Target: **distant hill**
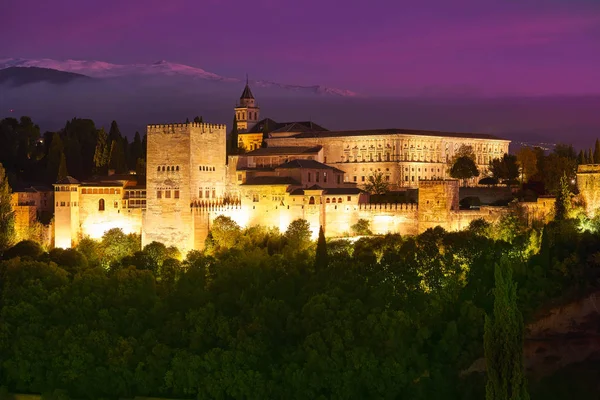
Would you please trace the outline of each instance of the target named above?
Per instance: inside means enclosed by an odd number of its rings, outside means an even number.
[[[9,85],[16,86],[21,86],[33,83],[44,82],[55,84],[63,84],[78,80],[92,80],[88,76],[76,73],[60,71],[48,68],[30,67],[8,67],[10,68],[0,69],[0,84],[8,83]]]

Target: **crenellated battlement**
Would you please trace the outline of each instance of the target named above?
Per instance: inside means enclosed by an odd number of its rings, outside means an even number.
[[[151,124],[147,125],[147,130],[148,134],[155,133],[176,133],[185,130],[190,127],[193,128],[200,128],[204,132],[212,133],[213,131],[217,131],[226,130],[226,125],[222,124],[201,123],[192,122],[188,123],[161,124]]]
[[[414,203],[360,203],[359,206],[359,210],[384,210],[397,211],[395,210],[404,211],[418,211],[418,204]]]
[[[190,208],[198,212],[214,211],[219,212],[223,212],[235,210],[241,210],[241,202],[229,203],[224,203],[216,201],[195,201],[190,204]]]

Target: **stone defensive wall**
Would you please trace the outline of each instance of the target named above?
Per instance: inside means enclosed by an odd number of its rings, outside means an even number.
[[[188,127],[197,128],[201,128],[205,131],[212,132],[226,129],[226,125],[221,124],[197,123],[189,122],[191,123],[161,124],[153,124],[147,125],[147,134],[164,133],[182,133],[186,131]]]

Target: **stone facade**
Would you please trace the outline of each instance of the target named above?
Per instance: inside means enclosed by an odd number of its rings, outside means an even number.
[[[586,165],[579,165],[577,172],[577,185],[580,192],[585,201],[586,210],[589,216],[594,216],[600,209],[600,164],[588,164]]]
[[[323,161],[344,171],[348,181],[362,185],[373,172],[382,172],[393,188],[418,187],[419,180],[432,180],[449,178],[447,171],[449,162],[462,145],[472,147],[481,176],[485,176],[490,161],[507,153],[510,141],[497,138],[487,135],[477,135],[436,132],[425,132],[402,130],[367,130],[357,131],[326,132],[320,135],[302,134],[292,137],[272,137],[265,140],[269,147],[289,146],[323,146]],[[481,178],[474,178],[469,184],[474,184]]]

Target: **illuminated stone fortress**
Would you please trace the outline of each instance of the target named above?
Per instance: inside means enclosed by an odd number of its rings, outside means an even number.
[[[57,247],[70,247],[83,237],[99,238],[107,229],[120,228],[127,233],[141,233],[143,245],[156,241],[176,246],[184,252],[202,248],[213,220],[220,215],[229,216],[242,226],[262,225],[285,230],[291,221],[298,218],[307,219],[315,236],[322,225],[328,237],[347,235],[359,219],[367,220],[375,234],[389,233],[415,234],[438,225],[450,230],[462,229],[475,218],[496,219],[506,210],[500,207],[482,207],[476,210],[459,210],[458,182],[447,178],[448,161],[462,145],[472,146],[480,170],[485,174],[489,161],[508,152],[509,141],[483,134],[464,134],[396,129],[353,131],[331,131],[310,121],[280,123],[268,118],[260,120],[260,109],[247,83],[235,109],[239,145],[248,151],[239,155],[227,155],[227,129],[225,125],[198,123],[147,125],[147,169],[145,182],[138,182],[136,175],[112,176],[90,182],[78,182],[70,177],[55,184],[55,243]],[[414,202],[373,204],[362,188],[373,172],[381,172],[392,190],[418,189],[418,197]]]

